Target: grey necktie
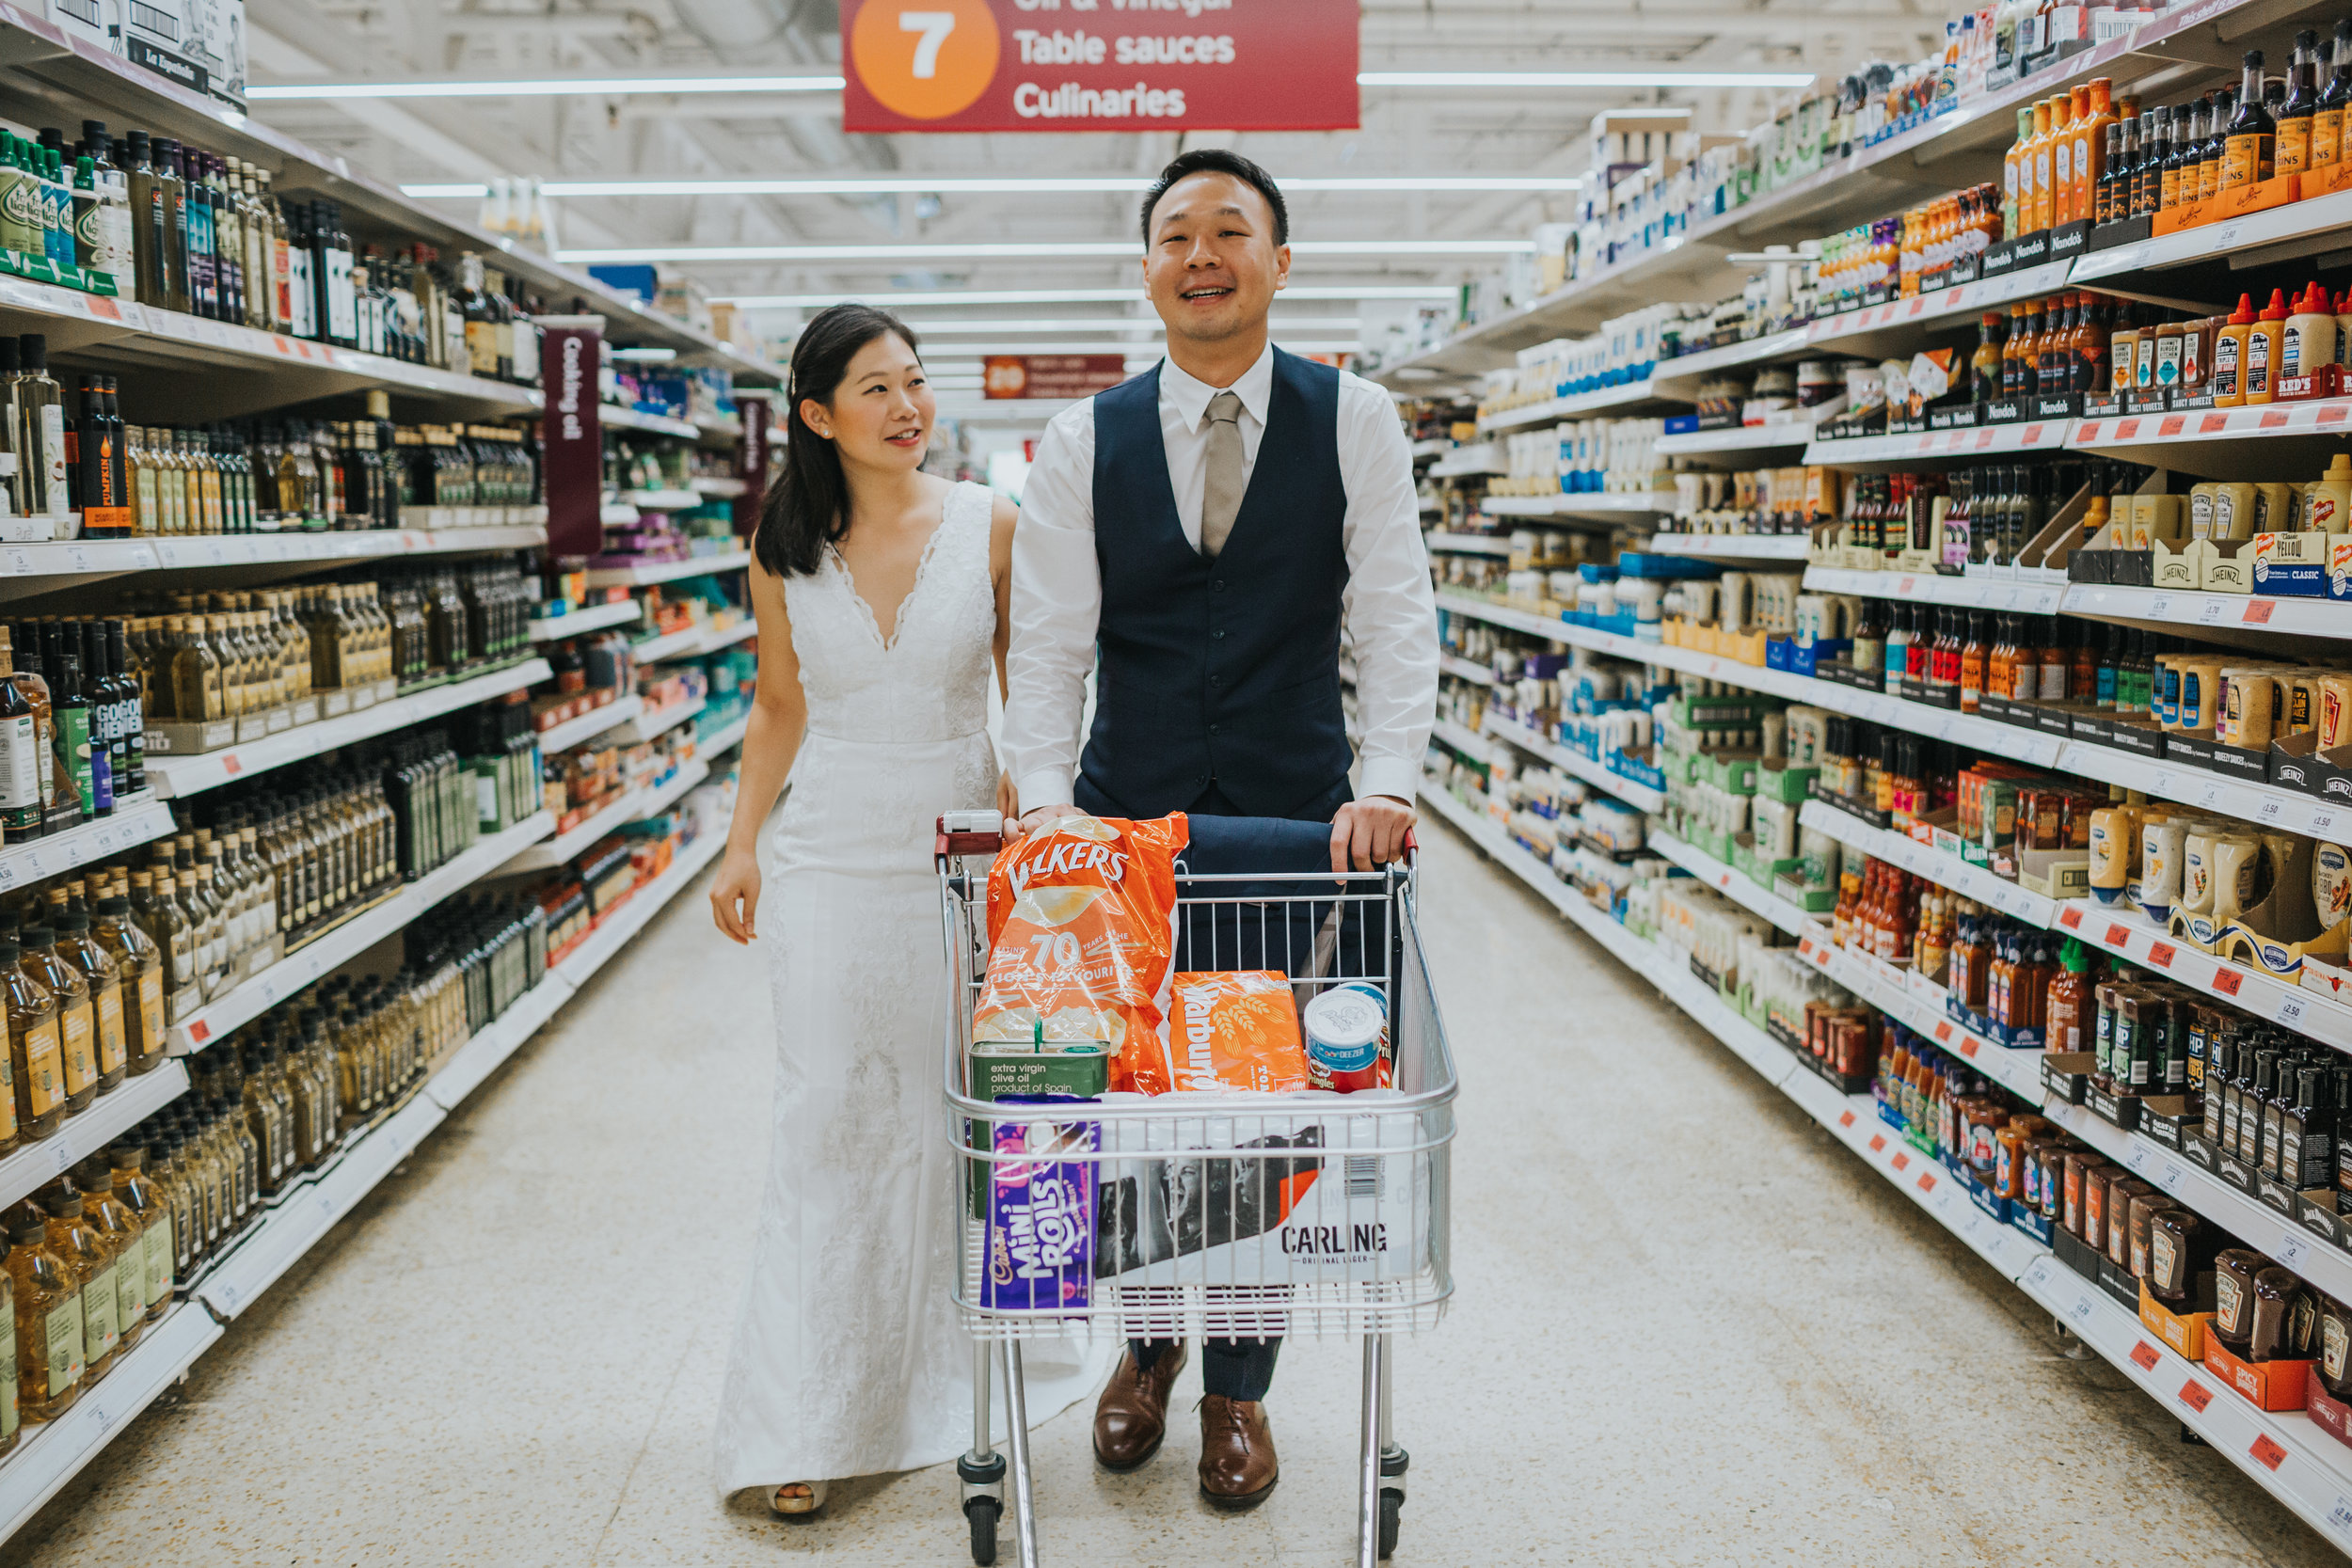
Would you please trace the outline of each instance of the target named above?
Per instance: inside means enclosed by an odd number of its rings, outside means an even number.
[[[1244,405],[1236,393],[1227,389],[1214,395],[1207,406],[1208,436],[1200,531],[1200,547],[1203,555],[1214,560],[1221,552],[1236,518],[1246,486],[1246,456],[1240,420]]]

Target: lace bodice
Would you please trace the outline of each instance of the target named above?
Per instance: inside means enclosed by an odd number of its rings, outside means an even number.
[[[946,499],[942,522],[926,547],[912,587],[897,614],[892,641],[885,645],[871,608],[856,593],[848,566],[832,547],[816,574],[787,576],[784,587],[812,735],[862,742],[901,743],[948,740],[984,731],[995,619],[990,567],[992,492],[980,484],[961,483]]]

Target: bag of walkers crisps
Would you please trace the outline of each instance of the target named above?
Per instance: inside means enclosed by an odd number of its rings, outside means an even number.
[[[1301,1091],[1312,1086],[1290,977],[1279,971],[1182,972],[1173,976],[1170,1038],[1179,1087],[1195,1090],[1238,1089],[1279,1092]]]
[[[1150,822],[1073,816],[1053,822],[1000,850],[990,872],[987,896],[991,954],[973,1024],[973,1040],[1032,1041],[1041,1024],[1043,1041],[1105,1041],[1111,1053],[1110,1089],[1159,1095],[1174,1086],[1164,1029],[1174,940],[1174,860],[1188,843],[1188,818],[1178,814]]]

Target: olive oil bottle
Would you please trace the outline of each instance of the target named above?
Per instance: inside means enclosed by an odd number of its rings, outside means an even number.
[[[9,1248],[5,1261],[11,1287],[12,1323],[15,1351],[13,1383],[17,1412],[24,1420],[47,1421],[64,1413],[78,1399],[85,1371],[85,1327],[80,1289],[71,1270],[48,1242],[45,1216],[38,1206],[21,1203],[8,1212]]]
[[[66,1112],[67,1092],[60,1043],[58,1004],[53,993],[22,965],[20,943],[13,935],[0,934],[0,1002],[5,1002],[10,1048],[10,1070],[15,1091],[20,1133],[26,1142],[45,1139],[56,1132]]]

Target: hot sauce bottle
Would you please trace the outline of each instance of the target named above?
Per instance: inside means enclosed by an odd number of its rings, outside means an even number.
[[[1987,615],[1981,611],[1968,611],[1966,622],[1966,635],[1959,653],[1957,680],[1960,707],[1963,713],[1977,713],[1979,709],[1987,676],[1988,645],[1986,632]]]

